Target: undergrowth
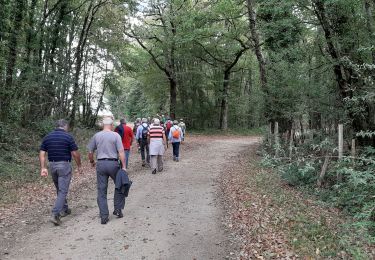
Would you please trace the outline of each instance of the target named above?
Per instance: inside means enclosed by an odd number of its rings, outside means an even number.
[[[34,123],[26,128],[20,128],[20,126],[0,124],[0,205],[1,205],[17,202],[17,189],[28,183],[41,181],[39,173],[39,146],[44,136],[54,129],[54,124],[52,120],[42,121],[43,122]],[[75,128],[72,133],[75,138],[84,161],[86,157],[86,146],[90,137],[94,134],[94,130],[81,128]]]
[[[350,227],[345,228],[352,231],[354,229],[363,231],[360,236],[370,244],[375,242],[375,149],[372,147],[363,147],[357,153],[356,158],[351,158],[348,153],[339,161],[336,155],[337,151],[334,137],[331,138],[321,138],[306,140],[301,144],[293,148],[291,156],[287,140],[278,147],[270,146],[266,141],[263,147],[263,166],[275,169],[285,183],[302,191],[309,196],[313,196],[333,207],[339,208],[342,212],[354,219]],[[354,236],[348,230],[348,233],[333,238],[347,247],[349,243],[344,243],[341,238]],[[329,157],[328,167],[324,177],[320,176],[325,157]],[[309,222],[302,219],[297,221],[303,226],[310,226]],[[360,255],[354,248],[352,254],[360,259]],[[312,224],[311,228],[317,231],[322,228]],[[278,158],[275,157],[275,150],[277,149]],[[352,240],[351,243],[357,242]],[[346,229],[342,226],[342,230]],[[318,184],[319,179],[321,184]]]
[[[307,259],[316,258],[321,259],[334,258],[345,259],[349,258],[356,259],[371,259],[366,249],[367,245],[372,241],[366,230],[363,226],[359,227],[350,218],[346,219],[344,215],[336,220],[336,214],[331,215],[329,212],[330,205],[326,203],[317,203],[313,202],[307,203],[309,199],[309,194],[302,195],[291,192],[283,183],[283,179],[278,173],[272,169],[265,170],[264,163],[269,166],[269,160],[263,160],[263,164],[258,166],[261,168],[255,176],[251,176],[249,182],[254,184],[251,188],[256,189],[256,193],[271,199],[273,207],[279,208],[276,214],[271,217],[277,229],[284,231],[288,238],[289,242],[296,252]],[[313,208],[310,203],[314,204]]]

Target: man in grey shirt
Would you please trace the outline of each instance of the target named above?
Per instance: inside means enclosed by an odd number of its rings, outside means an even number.
[[[97,197],[97,202],[99,207],[101,220],[101,224],[106,224],[109,220],[109,213],[107,199],[108,178],[110,177],[115,183],[117,172],[120,170],[119,159],[122,163],[124,171],[126,169],[124,149],[121,141],[121,137],[115,132],[113,132],[113,119],[109,117],[103,118],[103,130],[95,134],[90,141],[87,147],[89,152],[89,160],[94,168],[96,165],[97,179],[97,188],[98,192]],[[114,196],[114,210],[113,214],[120,218],[123,217],[122,211],[125,198],[119,191],[115,189]],[[95,163],[94,156],[95,150],[96,152],[97,163]]]

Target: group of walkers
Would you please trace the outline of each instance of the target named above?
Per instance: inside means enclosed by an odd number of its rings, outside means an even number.
[[[158,118],[154,118],[150,123],[148,118],[139,119],[139,117],[134,124],[133,132],[135,133],[135,138],[138,144],[143,167],[150,165],[153,174],[156,174],[157,171],[161,172],[163,169],[163,156],[168,147],[168,140],[172,143],[173,151],[173,160],[177,162],[179,161],[179,147],[184,138],[186,130],[186,126],[182,119],[178,122],[177,120],[172,121],[168,119],[165,122]]]
[[[125,119],[121,119],[119,124],[113,132],[114,122],[112,117],[104,117],[103,122],[103,130],[95,134],[87,145],[88,157],[92,167],[96,167],[97,181],[97,200],[102,225],[109,221],[109,214],[107,198],[108,181],[110,177],[115,182],[114,203],[114,209],[113,214],[119,218],[123,217],[122,211],[125,205],[125,200],[131,184],[126,172],[128,168],[131,148],[135,139],[140,153],[143,167],[150,166],[152,174],[163,171],[163,156],[168,147],[168,141],[173,145],[173,161],[178,162],[180,158],[179,149],[185,135],[186,127],[182,119],[173,121],[162,116],[150,120],[149,118],[137,119],[132,130]],[[62,119],[56,122],[56,129],[47,135],[42,142],[39,155],[41,170],[41,176],[47,177],[50,171],[57,193],[57,197],[54,204],[50,221],[56,225],[61,225],[61,218],[71,214],[71,210],[68,206],[67,196],[72,175],[71,159],[74,159],[77,165],[79,174],[83,173],[80,153],[73,136],[68,133],[69,126],[67,121]],[[47,154],[49,171],[47,167]]]

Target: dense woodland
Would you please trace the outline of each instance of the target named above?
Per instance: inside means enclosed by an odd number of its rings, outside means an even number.
[[[159,113],[185,119],[189,128],[202,128],[239,129],[269,126],[268,141],[265,145],[265,163],[277,167],[290,184],[314,187],[317,180],[325,192],[317,192],[355,215],[367,226],[374,224],[375,168],[375,89],[374,85],[375,59],[375,1],[367,0],[161,0],[140,1],[100,0],[0,0],[0,144],[12,142],[14,128],[32,126],[42,133],[52,119],[68,118],[73,126],[93,127],[101,109],[108,108],[117,118],[124,115],[130,120]],[[337,124],[344,124],[344,157],[337,161]],[[275,137],[275,122],[279,127]],[[357,147],[354,151],[352,138]]]
[[[298,127],[316,129],[328,128],[339,122],[345,123],[355,132],[374,130],[375,123],[373,81],[374,37],[374,0],[314,1],[275,1],[271,0],[221,1],[116,1],[21,0],[17,1],[1,1],[0,52],[1,122],[20,122],[65,117],[69,118],[72,124],[93,125],[101,107],[110,106],[115,114],[124,114],[131,118],[159,112],[187,119],[192,127],[220,127],[221,129],[258,126],[277,121],[283,131]]]

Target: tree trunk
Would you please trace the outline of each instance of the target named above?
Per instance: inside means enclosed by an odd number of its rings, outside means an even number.
[[[225,70],[224,75],[223,89],[223,93],[221,102],[220,117],[220,129],[224,131],[226,131],[228,128],[228,104],[229,92],[229,88],[230,76],[231,72],[227,70]]]
[[[177,84],[176,80],[172,77],[169,78],[170,88],[170,116],[172,120],[175,120],[176,118],[176,113],[177,95]]]
[[[182,73],[178,73],[179,77],[178,78],[178,91],[180,99],[180,105],[182,109],[179,110],[182,115],[182,117],[186,116],[187,111],[188,113],[187,102],[188,96],[186,87],[190,85],[187,84],[191,83],[187,77],[185,76],[189,75],[188,71],[184,70],[189,66],[188,62],[178,62],[176,68],[177,72],[184,72]]]
[[[341,55],[339,51],[335,46],[333,37],[334,38],[330,24],[329,18],[327,16],[326,11],[323,0],[313,0],[314,6],[314,10],[319,21],[323,29],[326,41],[328,47],[328,51],[332,59],[334,60],[335,64],[333,67],[335,76],[339,87],[339,91],[342,98],[343,99],[348,97],[352,97],[352,90],[350,90],[347,77],[345,74],[345,70],[341,63]]]
[[[35,30],[34,25],[35,27],[35,13],[37,2],[37,0],[32,0],[30,6],[29,10],[29,14],[26,25],[25,24],[26,34],[25,44],[26,50],[26,54],[24,58],[24,68],[21,72],[20,77],[20,86],[22,89],[24,85],[30,77],[32,65],[31,62],[31,53],[34,48]],[[23,117],[21,124],[25,127],[30,118],[31,109],[29,104],[25,104],[23,113],[22,117]],[[29,98],[31,94],[32,90],[30,87],[26,87],[22,94],[26,97],[24,98],[29,101]]]
[[[66,14],[67,4],[67,0],[61,0],[61,5],[57,15],[57,19],[54,24],[52,32],[51,43],[50,49],[48,54],[46,54],[46,80],[43,85],[45,86],[43,91],[47,94],[44,97],[44,103],[48,104],[52,104],[52,106],[45,107],[41,110],[45,112],[45,116],[50,116],[53,108],[57,108],[57,103],[53,102],[57,95],[56,82],[56,61],[55,63],[56,50],[58,47],[58,43],[61,36],[60,32],[61,30],[61,25],[63,21]]]
[[[73,128],[75,124],[76,113],[78,108],[79,102],[79,81],[80,73],[82,68],[83,54],[84,48],[86,43],[87,35],[89,31],[94,17],[91,13],[92,11],[92,7],[93,3],[91,2],[86,14],[83,24],[78,44],[75,55],[76,61],[76,65],[74,77],[74,82],[72,98],[72,108],[70,116],[70,127]],[[91,15],[91,20],[89,22],[90,15]]]
[[[247,7],[249,23],[251,33],[251,37],[254,44],[254,49],[258,62],[259,66],[260,78],[261,85],[263,89],[263,90],[267,92],[267,84],[266,67],[266,63],[262,51],[260,43],[260,39],[256,26],[256,21],[255,4],[255,0],[247,0]]]
[[[1,0],[0,1],[0,53],[0,57],[6,57],[7,55],[7,48],[6,43],[9,38],[10,37],[6,34],[9,30],[8,22],[9,20],[9,1]],[[3,117],[3,113],[1,113],[5,108],[5,103],[4,103],[7,90],[5,86],[4,71],[6,67],[5,66],[6,61],[4,59],[0,59],[0,121],[5,118]]]
[[[365,8],[366,22],[367,30],[369,35],[370,41],[370,43],[374,43],[375,38],[374,35],[373,17],[372,12],[373,12],[373,8],[372,4],[370,0],[365,0],[364,6]],[[375,63],[375,51],[373,47],[371,51],[372,57],[372,63]]]
[[[10,101],[12,93],[14,76],[16,63],[17,59],[17,51],[19,39],[19,35],[22,31],[22,23],[24,11],[24,0],[17,0],[15,4],[14,11],[14,16],[12,32],[10,38],[8,46],[9,46],[9,53],[7,62],[6,66],[5,87],[6,89],[2,96],[2,99],[0,105],[1,116],[0,119],[4,120],[7,118],[8,112],[10,108]]]
[[[28,20],[26,29],[27,27],[26,34],[26,40],[25,44],[26,48],[26,53],[24,61],[26,66],[24,70],[21,73],[21,78],[23,82],[27,79],[27,75],[30,68],[30,59],[32,50],[34,47],[34,42],[35,34],[34,29],[35,21],[34,16],[35,18],[35,12],[37,1],[38,0],[32,0],[31,2]]]
[[[105,74],[103,82],[103,89],[99,99],[98,106],[96,109],[95,114],[92,116],[91,121],[90,127],[94,127],[96,123],[98,115],[99,112],[101,107],[102,107],[104,95],[107,87],[106,80],[108,73],[108,63],[106,63]]]
[[[76,26],[77,18],[77,16],[74,16],[71,22],[68,35],[68,45],[65,54],[65,58],[63,61],[63,67],[66,72],[64,76],[64,79],[62,83],[62,92],[60,108],[64,117],[69,115],[69,93],[70,77],[72,70],[72,65],[73,63],[71,57],[73,48],[74,40],[74,34]]]
[[[1,5],[0,12],[0,29],[1,27],[0,34],[0,55],[2,58],[5,54],[4,52],[5,46],[6,32],[8,29],[7,24],[8,16],[7,7],[5,2],[7,1],[3,0],[0,0],[0,7]],[[3,87],[3,70],[5,65],[3,60],[0,60],[0,87]]]

